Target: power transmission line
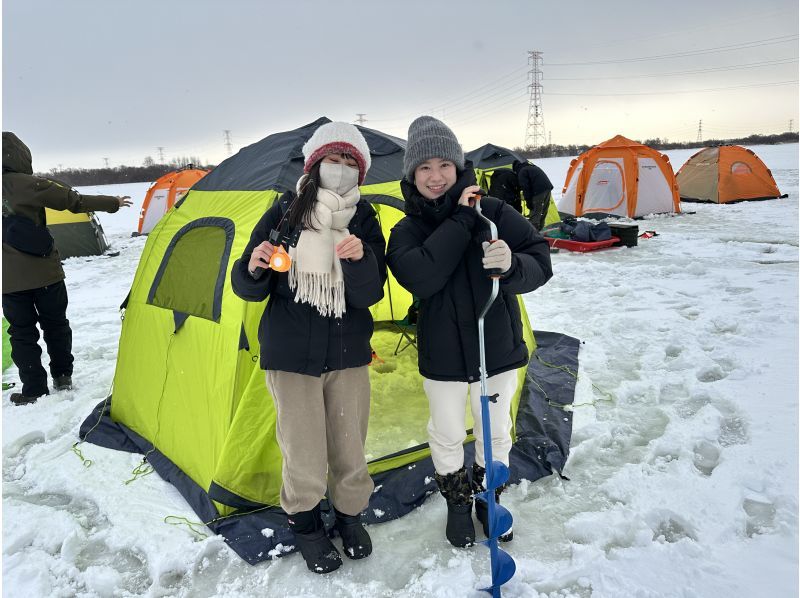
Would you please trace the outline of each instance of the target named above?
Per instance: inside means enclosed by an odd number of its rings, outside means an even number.
[[[232,155],[231,130],[223,130],[225,142],[224,144],[226,149],[227,155],[230,156]]]
[[[358,124],[363,126],[366,121],[365,117],[367,113],[356,113],[357,118],[356,121]]]
[[[579,66],[603,64],[617,64],[646,61],[701,55],[704,54],[730,51],[783,43],[793,41],[798,39],[798,35],[792,35],[780,36],[761,40],[757,40],[724,46],[713,47],[699,50],[679,52],[675,53],[642,57],[570,63],[548,63],[548,67],[561,66]]]
[[[554,81],[579,81],[598,80],[621,79],[644,78],[654,78],[679,75],[736,70],[743,70],[753,68],[759,68],[766,66],[789,64],[798,62],[798,58],[788,58],[772,61],[767,61],[736,66],[713,67],[709,68],[662,73],[614,76],[592,77],[554,78],[547,78],[547,82]]]
[[[472,98],[478,98],[478,102],[482,101],[486,96],[485,89],[491,89],[496,90],[499,83],[512,77],[516,77],[520,80],[512,81],[511,86],[515,86],[523,84],[527,80],[520,77],[527,67],[519,67],[478,87],[471,88],[468,92],[462,93],[452,100],[433,105],[430,105],[426,108],[406,115],[385,119],[369,119],[373,122],[382,123],[396,121],[408,120],[426,112],[430,113],[434,112],[453,111],[453,107],[458,106],[466,102],[476,101]],[[418,105],[424,105],[424,102],[419,102]]]
[[[797,84],[799,80],[788,80],[790,81],[771,82],[759,84],[752,84],[735,86],[689,90],[668,90],[645,92],[607,93],[578,93],[556,92],[550,92],[549,95],[562,96],[589,96],[593,97],[606,96],[635,96],[658,95],[665,95],[709,92],[751,88],[768,87],[792,84]]]

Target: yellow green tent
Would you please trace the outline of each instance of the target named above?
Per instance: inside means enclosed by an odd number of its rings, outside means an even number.
[[[259,362],[258,325],[266,303],[245,302],[234,294],[229,284],[230,268],[242,252],[257,221],[281,194],[294,186],[303,169],[302,144],[328,119],[322,118],[296,130],[275,134],[241,150],[204,177],[160,220],[148,237],[125,307],[112,395],[84,422],[81,437],[97,444],[141,452],[161,475],[175,484],[211,529],[222,534],[243,557],[252,562],[268,557],[263,535],[244,532],[237,514],[259,512],[261,526],[281,527],[280,515],[281,457],[275,434],[275,412]],[[371,343],[378,356],[371,367],[372,400],[366,453],[377,488],[365,520],[375,522],[399,517],[420,504],[435,487],[426,434],[428,408],[417,366],[416,349],[402,346],[415,336],[403,323],[413,298],[389,275],[383,299],[371,309],[377,327]],[[374,207],[386,238],[404,212],[399,182],[405,141],[359,126],[370,148],[373,163],[360,192]],[[545,455],[525,457],[514,474],[533,480],[550,472],[553,460]],[[523,367],[513,405],[514,416],[527,387]],[[526,342],[531,350],[536,346],[525,315]],[[290,543],[291,538],[276,533],[269,541]]]

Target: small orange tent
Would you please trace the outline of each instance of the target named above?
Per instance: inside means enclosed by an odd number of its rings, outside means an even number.
[[[558,212],[579,216],[591,214],[605,214],[634,218],[656,213],[680,213],[680,203],[675,176],[667,156],[645,145],[618,135],[584,152],[572,161],[565,182],[561,198],[557,203]]]
[[[165,174],[153,183],[146,193],[140,213],[137,234],[148,234],[169,209],[191,188],[194,183],[204,177],[210,171],[195,168],[190,163],[187,167]]]
[[[680,169],[676,175],[682,200],[719,203],[726,203],[746,200],[779,198],[781,194],[770,171],[752,150],[736,145],[725,145],[716,147],[707,147],[694,154]]]

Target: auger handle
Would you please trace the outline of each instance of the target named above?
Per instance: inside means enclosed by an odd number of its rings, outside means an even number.
[[[485,216],[482,212],[480,205],[480,199],[485,194],[482,190],[477,193],[472,195],[474,202],[473,206],[480,218],[481,218],[489,225],[490,231],[490,238],[489,243],[493,243],[499,240],[498,235],[497,228],[494,222]],[[498,268],[487,269],[487,275],[494,280],[499,280],[503,272]]]

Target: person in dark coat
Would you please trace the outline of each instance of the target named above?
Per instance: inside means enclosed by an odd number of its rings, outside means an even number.
[[[490,184],[488,191],[490,196],[503,200],[518,212],[522,213],[521,195],[517,177],[513,170],[506,168],[498,168],[492,172]]]
[[[38,325],[41,329],[50,359],[49,367],[55,391],[71,389],[73,372],[72,333],[66,314],[68,299],[60,256],[46,227],[46,208],[70,211],[74,213],[97,211],[115,212],[132,204],[127,196],[84,195],[58,182],[33,175],[31,151],[13,132],[3,132],[3,181],[2,303],[4,316],[8,321],[12,360],[17,365],[22,386],[21,392],[10,394],[10,401],[16,405],[35,403],[39,397],[49,394],[47,373],[42,365]]]
[[[287,192],[258,222],[240,259],[234,263],[230,277],[235,294],[248,301],[260,302],[269,297],[259,328],[262,364],[277,413],[277,439],[283,459],[280,501],[308,569],[325,574],[341,566],[341,556],[328,537],[322,521],[320,504],[327,490],[335,512],[335,527],[341,536],[346,555],[357,560],[368,556],[372,550],[370,537],[360,522],[360,514],[368,505],[374,486],[367,469],[364,450],[370,406],[369,364],[371,360],[372,317],[368,308],[382,298],[385,275],[385,240],[373,209],[358,193],[370,164],[369,147],[357,128],[347,123],[333,122],[319,127],[303,147],[305,173],[297,183],[297,194]],[[275,263],[287,247],[291,265],[287,272]]]
[[[517,176],[520,188],[529,211],[529,219],[538,231],[542,229],[550,202],[553,186],[546,174],[541,168],[528,162],[523,162],[516,160],[512,167]]]
[[[478,188],[471,163],[467,162],[454,134],[444,123],[425,115],[410,123],[401,187],[405,200],[405,216],[391,231],[387,252],[387,263],[399,283],[420,299],[417,329],[418,364],[430,408],[428,432],[436,482],[448,505],[446,536],[453,545],[461,547],[474,543],[475,533],[471,516],[474,492],[481,491],[485,470],[483,442],[491,441],[494,458],[507,464],[512,442],[510,406],[517,384],[517,369],[528,365],[529,353],[523,338],[523,329],[517,295],[530,292],[545,284],[552,276],[548,242],[537,233],[526,219],[509,205],[491,196],[480,199],[482,212],[497,225],[499,240],[490,244],[488,227],[473,208]],[[490,405],[492,439],[483,439],[480,400],[480,362],[477,319],[492,291],[487,269],[502,272],[499,295],[485,316],[485,333],[488,394],[499,393],[498,401]],[[471,483],[464,464],[465,403],[469,393],[476,440]],[[479,500],[475,512],[488,534],[487,505]]]

